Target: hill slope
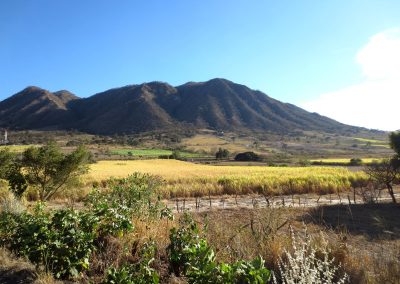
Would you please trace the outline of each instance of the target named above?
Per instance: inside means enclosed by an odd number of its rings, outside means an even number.
[[[73,113],[69,111],[67,104],[70,102],[78,99],[79,98],[67,91],[61,91],[53,93],[50,92],[37,87],[27,87],[25,89],[0,103],[0,127],[7,127],[15,129],[53,129],[65,125],[70,121],[75,119]]]
[[[160,82],[154,82],[117,88],[96,94],[88,98],[78,98],[67,91],[51,92],[35,87],[29,87],[0,103],[0,127],[6,127],[16,129],[76,129],[82,131],[101,134],[132,133],[162,129],[171,129],[183,127],[211,128],[221,130],[245,130],[279,132],[287,132],[301,130],[336,132],[357,131],[358,128],[345,125],[331,119],[309,112],[290,104],[280,102],[260,92],[224,79],[214,79],[206,82],[196,83],[189,83],[176,87]]]

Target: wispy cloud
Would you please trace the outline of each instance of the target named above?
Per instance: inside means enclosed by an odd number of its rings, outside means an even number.
[[[383,130],[393,130],[400,129],[400,29],[392,29],[377,34],[371,37],[366,45],[360,49],[356,56],[356,62],[360,65],[364,79],[362,83],[354,85],[332,92],[323,94],[313,100],[301,104],[302,107],[310,111],[314,111],[348,124]]]

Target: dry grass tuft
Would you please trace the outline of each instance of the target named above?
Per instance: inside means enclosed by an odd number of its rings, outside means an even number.
[[[0,283],[5,284],[13,284],[18,283],[23,284],[27,283],[36,284],[61,284],[62,282],[55,280],[52,275],[40,272],[38,273],[34,265],[27,260],[23,258],[17,257],[5,248],[0,247]]]

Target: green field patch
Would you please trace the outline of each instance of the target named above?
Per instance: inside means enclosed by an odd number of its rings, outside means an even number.
[[[173,154],[173,150],[159,149],[115,149],[111,151],[111,154],[116,155],[130,156],[137,157],[148,157],[146,158],[153,157],[168,156]],[[205,155],[203,154],[196,153],[183,151],[179,151],[179,155],[184,158],[198,158],[205,157]]]

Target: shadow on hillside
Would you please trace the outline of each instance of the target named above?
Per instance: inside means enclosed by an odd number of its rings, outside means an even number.
[[[300,218],[307,223],[312,223],[328,227],[338,231],[346,231],[352,234],[364,235],[372,239],[400,239],[400,205],[392,204],[355,204],[351,205],[344,205],[322,206],[312,209],[305,215]]]

